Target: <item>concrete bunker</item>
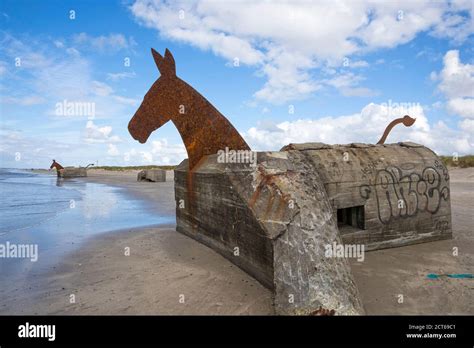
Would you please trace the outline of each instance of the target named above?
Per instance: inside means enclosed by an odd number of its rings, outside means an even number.
[[[363,308],[347,260],[329,257],[324,252],[327,245],[363,245],[366,251],[452,238],[449,192],[449,176],[446,168],[432,151],[421,145],[410,143],[379,145],[368,144],[330,145],[316,143],[287,145],[279,152],[258,152],[256,165],[219,163],[216,155],[208,155],[190,171],[186,159],[175,169],[175,186],[177,230],[211,247],[253,276],[273,292],[276,312],[282,314],[308,314],[320,307],[332,310],[337,314],[363,314]]]
[[[145,170],[141,170],[137,175],[137,181],[156,182],[165,182],[167,177],[167,171],[162,169],[147,169]]]
[[[377,145],[369,144],[329,145],[320,143],[290,144],[281,150],[294,150],[301,151],[319,174],[337,218],[339,229],[343,242],[354,244],[366,244],[366,251],[452,238],[449,180],[448,170],[434,152],[422,145],[407,142],[397,144]]]
[[[53,159],[52,166],[51,164],[50,169],[56,168],[57,176],[61,178],[70,178],[83,177],[87,177],[87,170],[89,166],[93,166],[93,164],[90,164],[85,167],[74,167],[70,166],[68,167],[64,167],[57,162]]]
[[[66,178],[87,177],[87,169],[83,167],[64,167],[66,168],[60,170],[58,176],[64,178]]]
[[[188,160],[184,160],[175,170],[175,186],[177,230],[207,245],[233,262],[273,291],[275,309],[278,314],[310,314],[321,308],[333,311],[337,314],[363,314],[364,310],[347,259],[325,256],[325,245],[342,245],[332,207],[329,202],[324,186],[317,173],[300,151],[285,151],[281,152],[257,152],[257,165],[219,163],[215,154],[204,157],[196,167],[189,171]]]
[[[276,152],[261,152],[244,157],[257,159],[249,162],[221,160],[219,153],[224,150],[252,152],[245,141],[225,117],[193,88],[177,77],[174,58],[168,49],[163,56],[152,49],[153,57],[161,75],[151,88],[128,125],[129,133],[140,142],[144,144],[152,132],[170,120],[175,124],[185,144],[189,159],[184,160],[175,170],[176,230],[207,245],[247,272],[273,291],[275,309],[277,314],[303,314],[324,313],[348,315],[365,313],[347,258],[327,254],[328,246],[363,245],[372,250],[452,237],[449,194],[449,176],[447,170],[436,155],[426,147],[414,143],[384,144],[390,130],[397,124],[411,125],[416,121],[407,115],[391,122],[377,145],[370,144],[328,145],[319,143],[291,144]]]

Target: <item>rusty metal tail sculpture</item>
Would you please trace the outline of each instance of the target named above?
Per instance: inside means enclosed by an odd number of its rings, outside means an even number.
[[[410,115],[405,115],[405,116],[394,120],[387,126],[382,136],[378,142],[376,143],[379,144],[384,144],[386,139],[388,136],[393,127],[397,125],[398,124],[403,123],[404,126],[409,127],[413,125],[415,123],[416,119],[409,116]]]
[[[225,150],[226,147],[233,150],[250,150],[248,145],[228,120],[207,100],[192,87],[176,76],[175,61],[170,51],[166,49],[164,57],[153,49],[152,54],[161,76],[154,83],[146,94],[142,103],[129,123],[128,129],[133,138],[144,144],[152,132],[171,120],[178,130],[185,145],[188,154],[190,171],[198,163],[203,156],[214,154],[221,150]]]

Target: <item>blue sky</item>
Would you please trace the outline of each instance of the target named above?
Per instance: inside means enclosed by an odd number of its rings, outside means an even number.
[[[107,165],[176,164],[187,156],[178,133],[171,122],[153,133],[146,144],[139,144],[128,135],[127,125],[149,88],[160,75],[150,53],[151,46],[161,53],[168,47],[174,55],[178,76],[193,86],[226,116],[254,150],[277,150],[287,143],[317,141],[329,143],[376,142],[389,121],[408,113],[418,119],[412,128],[396,128],[388,142],[410,140],[423,144],[442,154],[472,154],[474,145],[474,74],[472,1],[433,2],[423,0],[379,2],[348,1],[335,4],[330,1],[299,2],[235,1],[229,2],[207,1],[164,2],[148,0],[126,1],[6,1],[0,4],[0,64],[1,120],[0,167],[48,167],[53,157],[65,165],[85,165],[92,162]],[[57,113],[57,106],[65,101],[94,105],[94,115]]]

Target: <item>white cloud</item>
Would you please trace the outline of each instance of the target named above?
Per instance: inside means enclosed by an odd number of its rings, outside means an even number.
[[[186,147],[182,144],[172,145],[174,144],[169,144],[167,138],[162,138],[164,139],[152,141],[152,147],[151,151],[154,155],[159,156],[163,155],[169,157],[181,158],[181,160],[187,157]]]
[[[254,97],[259,100],[264,100],[272,103],[279,104],[292,100],[301,99],[322,88],[320,84],[312,79],[309,73],[304,69],[309,69],[313,63],[305,57],[297,54],[292,55],[280,49],[280,53],[272,52],[277,49],[272,49],[271,55],[275,55],[271,63],[264,64],[261,69],[263,74],[267,75],[267,80],[263,88],[255,93]]]
[[[3,53],[7,56],[9,61],[12,61],[19,64],[18,68],[23,69],[40,69],[46,66],[51,65],[54,60],[46,55],[43,54],[37,50],[31,49],[31,45],[26,44],[7,33],[3,33],[0,43]]]
[[[445,95],[448,100],[447,105],[447,110],[454,114],[468,118],[474,118],[474,65],[470,64],[463,64],[460,60],[459,55],[459,51],[455,50],[450,50],[445,55],[443,61],[443,68],[439,73],[433,72],[430,75],[432,79],[440,81],[438,87],[439,90]]]
[[[448,3],[449,10],[443,14],[443,21],[439,22],[431,33],[433,36],[442,38],[446,37],[452,39],[454,43],[461,43],[467,39],[469,35],[471,35],[473,31],[473,8],[472,0],[456,0]],[[465,17],[459,14],[460,11],[466,11],[471,19],[466,21]]]
[[[41,104],[45,103],[45,99],[39,96],[35,95],[31,95],[31,96],[18,97],[4,96],[1,97],[1,102],[7,104],[14,104],[26,106]]]
[[[111,143],[115,142],[119,142],[122,140],[116,135],[112,135],[112,126],[104,126],[100,127],[94,124],[93,120],[89,120],[86,125],[85,132],[85,141],[89,143],[104,143],[106,142]]]
[[[474,120],[472,119],[465,119],[459,123],[459,127],[463,130],[467,132],[467,133],[474,134]]]
[[[107,149],[107,154],[111,156],[119,156],[120,154],[120,153],[116,145],[112,144],[108,144],[107,146],[108,150]]]
[[[59,40],[56,40],[53,42],[56,47],[59,48],[63,48],[65,47],[64,42],[63,42]]]
[[[73,143],[55,140],[53,136],[45,138],[37,136],[30,136],[25,134],[21,131],[13,130],[3,126],[0,130],[0,167],[31,168],[49,168],[52,159],[55,158],[63,165],[83,165],[88,159],[84,157],[84,148]]]
[[[124,161],[130,165],[148,165],[154,162],[153,159],[153,155],[148,151],[138,151],[135,149],[131,149],[131,150],[124,153]]]
[[[263,87],[254,94],[255,99],[278,103],[307,97],[322,87],[320,82],[312,75],[313,70],[328,66],[339,66],[343,58],[361,54],[381,48],[392,48],[411,41],[420,31],[462,42],[472,31],[472,10],[468,11],[471,17],[464,15],[469,8],[467,2],[445,3],[426,0],[385,2],[373,1],[309,1],[293,2],[287,1],[269,2],[241,0],[228,2],[208,1],[193,1],[171,2],[152,0],[136,0],[130,8],[137,20],[145,26],[158,30],[163,37],[185,43],[209,51],[230,61],[237,57],[240,63],[257,67],[260,74],[267,77]],[[364,87],[354,85],[343,90],[346,95],[365,96],[373,92]],[[354,68],[366,67],[366,61],[358,60],[353,63]]]
[[[107,35],[103,35],[95,37],[82,32],[73,36],[73,42],[77,45],[87,48],[89,47],[100,52],[105,53],[113,53],[117,52],[121,50],[130,50],[137,44],[132,37],[127,38],[122,34],[118,34],[114,33]]]
[[[458,50],[451,50],[446,53],[443,60],[444,66],[438,77],[441,81],[439,89],[446,94],[446,96],[451,98],[464,97],[473,97],[474,91],[474,65],[468,64],[463,64],[460,60]]]
[[[9,60],[14,61],[15,57],[21,57],[21,74],[16,74],[15,78],[21,80],[20,86],[28,86],[28,89],[17,89],[12,83],[1,92],[5,102],[27,105],[39,104],[42,99],[48,106],[46,115],[55,115],[55,105],[66,100],[73,103],[86,103],[95,106],[95,117],[100,118],[106,118],[117,115],[133,113],[132,108],[138,104],[138,100],[122,96],[116,94],[111,86],[104,82],[95,80],[91,62],[75,49],[67,46],[67,40],[61,41],[62,45],[58,45],[58,41],[48,42],[31,40],[32,44],[26,46],[25,42],[29,39],[20,40],[4,33],[1,42],[4,52]]]
[[[357,142],[376,143],[379,139],[388,123],[396,117],[400,117],[406,114],[406,110],[402,105],[391,108],[387,105],[370,103],[363,108],[360,112],[344,116],[330,116],[317,119],[299,119],[295,121],[282,122],[271,127],[267,125],[250,128],[244,135],[253,149],[260,150],[278,150],[283,146],[290,143],[321,142],[331,144],[343,144]],[[397,126],[390,134],[387,142],[392,143],[402,141],[413,141],[424,145],[441,154],[450,154],[455,151],[464,154],[472,153],[474,149],[474,133],[468,131],[473,127],[472,123],[460,124],[460,131],[451,129],[442,122],[430,125],[422,107],[414,105],[410,109],[410,115],[416,118],[415,124],[411,127]]]
[[[135,106],[139,105],[141,101],[140,99],[129,98],[116,95],[112,97],[114,98],[113,99],[119,103],[124,105]]]
[[[107,73],[107,80],[117,81],[128,78],[133,78],[136,76],[135,72],[122,72],[118,73]]]
[[[349,66],[352,68],[364,68],[369,66],[369,63],[367,61],[361,60],[357,60],[359,61],[349,62]]]
[[[124,153],[124,160],[132,164],[139,165],[152,164],[150,163],[163,165],[172,164],[178,164],[187,157],[187,153],[183,144],[169,144],[168,139],[154,140],[149,144],[145,144],[142,148],[143,150],[139,151],[133,148]]]
[[[340,91],[342,95],[347,96],[356,96],[363,97],[374,96],[379,93],[368,88],[362,87],[358,87],[360,82],[364,80],[364,77],[360,75],[357,75],[351,72],[346,73],[342,73],[333,78],[329,80],[323,81],[327,84],[336,88]]]
[[[92,90],[95,95],[105,97],[103,96],[108,96],[113,93],[113,89],[108,85],[105,83],[97,81],[92,81]]]
[[[141,152],[140,153],[144,162],[147,163],[152,163],[153,161],[153,156],[152,154],[148,152],[143,151]]]
[[[449,99],[447,106],[448,110],[453,113],[459,115],[463,117],[474,119],[474,98],[455,98],[450,100]]]
[[[445,9],[441,3],[425,1],[395,1],[391,2],[382,2],[372,7],[370,3],[366,3],[366,9],[371,11],[372,19],[366,18],[367,24],[357,28],[357,32],[356,36],[361,39],[368,49],[385,48],[392,48],[411,41],[419,32],[426,31],[435,26],[442,21],[442,15]]]

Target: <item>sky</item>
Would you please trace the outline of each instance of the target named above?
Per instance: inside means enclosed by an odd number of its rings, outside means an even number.
[[[147,0],[126,1],[58,0],[2,0],[0,4],[0,167],[17,168],[48,168],[53,158],[63,165],[158,165],[177,164],[188,156],[179,134],[171,121],[153,133],[145,144],[140,144],[129,135],[127,125],[159,74],[150,51],[152,47],[163,54],[167,47],[175,57],[177,76],[192,86],[214,105],[237,129],[253,150],[276,151],[288,143],[319,142],[338,144],[357,142],[376,143],[390,121],[407,114],[417,119],[412,127],[397,126],[386,142],[411,141],[425,145],[439,154],[458,156],[474,153],[474,70],[473,1],[215,1],[169,1]]]

